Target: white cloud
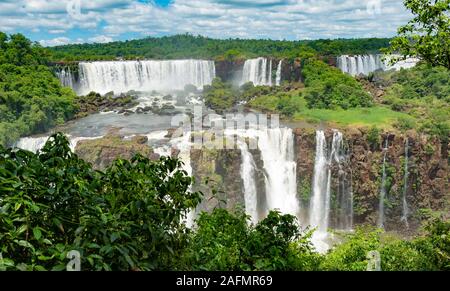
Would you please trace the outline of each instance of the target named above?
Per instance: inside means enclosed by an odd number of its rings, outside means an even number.
[[[57,40],[73,38],[67,32],[73,30],[81,30],[84,38],[91,42],[109,42],[123,34],[131,33],[143,36],[183,33],[188,32],[219,38],[238,37],[246,38],[307,39],[348,37],[381,37],[394,35],[398,26],[407,22],[410,17],[403,7],[402,1],[398,0],[175,0],[167,7],[160,7],[152,1],[145,3],[134,0],[100,0],[96,1],[80,0],[6,0],[0,3],[0,30],[10,32],[39,30],[51,34],[61,34],[57,37],[43,42],[53,43]],[[81,7],[80,14],[75,17],[67,12],[67,4],[80,1]],[[368,3],[380,2],[379,10],[367,10]]]
[[[47,40],[42,40],[38,42],[43,46],[54,46],[63,45],[67,44],[72,43],[71,39],[70,39],[66,37],[58,37],[53,39]]]
[[[113,40],[113,38],[108,36],[103,35],[99,35],[99,36],[92,37],[88,39],[89,42],[96,43],[105,43],[112,42]]]

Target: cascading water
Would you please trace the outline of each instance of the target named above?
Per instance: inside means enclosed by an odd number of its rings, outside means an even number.
[[[327,165],[327,148],[325,134],[323,131],[316,131],[316,150],[314,170],[313,183],[313,190],[310,208],[310,217],[309,221],[311,226],[318,227],[318,231],[326,231],[327,226],[324,222],[325,215],[326,209],[326,188],[328,184]]]
[[[103,94],[113,91],[117,94],[127,92],[131,90],[144,91],[149,91],[158,90],[162,91],[177,90],[183,90],[185,86],[191,84],[202,90],[205,85],[209,85],[215,77],[215,66],[213,61],[197,60],[168,60],[160,61],[151,60],[147,61],[120,61],[98,62],[85,62],[79,63],[80,82],[79,87],[78,94],[83,95],[93,91]]]
[[[408,217],[409,212],[407,200],[408,181],[409,177],[409,140],[410,139],[406,138],[405,143],[405,152],[404,179],[403,191],[402,202],[402,214],[401,221],[405,223],[406,227],[409,228]]]
[[[60,81],[63,86],[73,88],[75,89],[75,81],[76,83],[74,76],[71,71],[70,67],[65,67],[67,68],[62,68],[62,69],[56,72],[56,74]]]
[[[263,161],[266,178],[266,184],[267,206],[268,210],[279,209],[282,213],[291,214],[297,216],[299,211],[299,202],[297,198],[296,171],[296,163],[294,159],[294,138],[292,129],[288,128],[278,128],[270,129],[259,131],[258,140],[258,145],[261,152],[261,156]]]
[[[268,76],[268,85],[271,86],[273,85],[272,75],[273,69],[273,62],[274,61],[270,60],[269,67],[269,71],[267,72]]]
[[[260,57],[260,58],[246,60],[243,70],[243,75],[241,81],[241,85],[252,81],[255,86],[260,86],[264,85],[271,86],[272,84],[272,60],[268,61],[268,59]]]
[[[18,148],[36,153],[43,148],[49,137],[50,136],[44,136],[42,137],[26,137],[19,139],[19,140],[13,147]]]
[[[379,204],[379,214],[378,225],[380,228],[384,228],[385,222],[385,214],[384,207],[386,195],[386,178],[387,180],[386,166],[387,156],[389,143],[388,139],[386,139],[385,146],[383,150],[384,152],[383,164],[382,169],[382,178],[380,191]]]
[[[192,131],[185,131],[182,137],[171,140],[171,144],[180,151],[178,157],[183,163],[182,169],[186,172],[188,176],[192,176],[193,171],[191,163],[191,155],[190,157],[191,152],[192,142],[191,143]],[[187,213],[186,217],[184,220],[184,222],[188,228],[193,228],[196,214],[195,208],[191,210],[191,211]]]
[[[326,218],[329,210],[329,203],[327,203],[328,170],[327,149],[325,133],[320,130],[316,132],[316,150],[313,181],[312,186],[312,196],[310,204],[310,213],[309,222],[310,226],[317,228],[312,237],[312,241],[317,251],[322,252],[326,250],[328,246],[324,241],[327,235],[328,221]]]
[[[280,86],[281,85],[281,81],[282,67],[283,60],[280,60],[280,61],[277,68],[276,75],[276,86]]]
[[[332,181],[332,169],[333,165],[337,165],[338,170],[337,175],[338,180],[337,195],[337,207],[338,211],[336,219],[338,227],[345,230],[351,229],[353,222],[353,196],[351,182],[348,181],[346,172],[343,166],[347,159],[344,148],[343,134],[335,129],[333,132],[333,138],[329,152],[324,131],[320,130],[316,132],[316,151],[312,191],[309,214],[310,215],[309,222],[310,226],[317,228],[312,239],[314,245],[319,252],[327,251],[328,246],[325,242],[328,236],[327,232],[330,222]]]
[[[374,55],[370,55],[357,55],[353,56],[345,55],[339,56],[337,59],[337,66],[342,72],[347,73],[353,76],[362,75],[366,76],[375,71],[380,70],[386,71],[389,70],[396,70],[412,68],[420,61],[416,58],[408,58],[405,60],[400,61],[393,65],[389,65],[389,60],[395,55],[391,56],[385,57],[385,61],[383,55],[378,54]]]
[[[245,141],[238,141],[238,146],[241,151],[242,161],[240,173],[243,181],[244,189],[244,194],[245,206],[246,214],[251,217],[251,222],[255,225],[258,221],[257,193],[255,178],[255,170],[256,166],[252,154],[248,151],[248,146]]]
[[[347,171],[344,166],[348,159],[344,147],[344,143],[343,134],[338,131],[334,131],[329,166],[329,182],[331,178],[331,164],[337,164],[337,186],[336,196],[337,204],[336,225],[339,229],[346,230],[350,230],[353,226],[353,196],[352,181],[348,179]],[[328,185],[327,191],[331,191],[331,185]]]
[[[26,137],[19,139],[15,145],[13,147],[18,148],[36,153],[44,147],[49,138],[49,136],[44,136],[42,137]],[[78,142],[85,140],[92,140],[101,138],[101,136],[99,137],[77,137],[67,136],[69,140],[69,146],[72,152],[74,152]]]
[[[345,73],[355,76],[362,74],[362,75],[366,75],[377,70],[385,70],[385,65],[382,60],[382,55],[359,55],[353,56],[343,55],[337,58],[337,66]]]

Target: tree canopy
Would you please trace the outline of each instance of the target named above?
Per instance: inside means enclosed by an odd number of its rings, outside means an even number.
[[[54,126],[62,123],[73,115],[75,108],[74,103],[75,93],[69,88],[62,87],[59,81],[54,75],[50,68],[46,66],[48,59],[48,52],[37,44],[33,43],[20,34],[8,36],[0,31],[0,145],[11,145],[21,136],[45,131]]]
[[[405,7],[412,12],[414,18],[405,25],[398,28],[398,36],[391,41],[391,47],[386,51],[391,53],[398,52],[405,58],[409,56],[420,58],[435,66],[443,66],[450,70],[450,0],[404,0]]]

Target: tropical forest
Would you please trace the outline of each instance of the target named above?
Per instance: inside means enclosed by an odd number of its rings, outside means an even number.
[[[204,7],[184,18],[187,25],[175,28],[176,16],[195,4],[174,0],[143,4],[139,1],[126,1],[128,6],[81,2],[81,15],[87,19],[91,14],[124,13],[119,25],[102,19],[95,29],[69,13],[74,22],[63,35],[74,38],[99,28],[113,32],[103,41],[41,42],[40,36],[59,33],[49,29],[45,34],[36,19],[55,20],[45,14],[66,10],[65,1],[39,1],[10,12],[11,21],[23,13],[23,22],[0,22],[0,271],[406,271],[450,271],[450,0],[412,0],[394,1],[406,20],[389,33],[361,35],[353,25],[350,30],[354,37],[341,33],[354,16],[337,20],[335,35],[312,30],[318,37],[274,37],[261,19],[277,15],[280,4],[207,0]],[[121,28],[139,32],[143,13],[160,13],[161,34],[147,31],[141,37],[121,36]],[[250,37],[239,20],[249,8],[263,12],[249,23],[249,28],[263,27]],[[284,16],[294,30],[319,9],[302,6],[306,10],[300,21]],[[207,16],[224,7],[238,15],[226,24],[227,15]],[[135,5],[143,11],[133,21],[126,16]],[[6,16],[13,2],[0,5]],[[22,26],[35,19],[35,29]],[[388,28],[388,24],[378,23],[375,17],[370,23]],[[215,35],[216,27],[223,26],[222,35]],[[384,0],[380,9],[393,2]],[[294,0],[299,5],[314,5]],[[210,30],[198,30],[204,24]],[[271,23],[274,29],[280,19]],[[162,26],[172,21],[175,26]]]

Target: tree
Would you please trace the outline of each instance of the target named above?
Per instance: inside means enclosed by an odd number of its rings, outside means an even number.
[[[450,0],[403,0],[407,9],[410,10],[415,17],[406,24],[398,29],[398,36],[391,41],[391,47],[384,52],[391,53],[397,52],[401,54],[403,60],[407,57],[417,57],[426,61],[434,66],[443,66],[450,69]]]

